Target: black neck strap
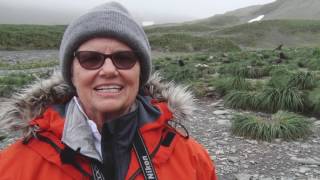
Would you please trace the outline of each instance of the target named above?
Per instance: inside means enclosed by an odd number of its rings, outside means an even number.
[[[158,179],[150,157],[147,149],[144,142],[139,130],[137,130],[134,137],[133,146],[135,151],[141,168],[143,173],[144,177],[145,180],[156,180]]]
[[[158,180],[157,176],[152,163],[149,153],[146,147],[140,132],[139,129],[137,129],[133,140],[133,147],[134,149],[141,168],[143,173],[144,177],[145,180]],[[92,178],[94,180],[104,180],[109,178],[105,177],[104,176],[101,170],[104,167],[99,167],[99,165],[95,163],[92,163],[91,166],[93,175]]]

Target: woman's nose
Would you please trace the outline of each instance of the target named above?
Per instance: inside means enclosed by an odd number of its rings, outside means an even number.
[[[110,58],[106,58],[104,63],[100,70],[100,74],[103,75],[108,75],[108,76],[112,75],[116,75],[118,71],[117,72],[117,68],[114,65],[111,59]]]

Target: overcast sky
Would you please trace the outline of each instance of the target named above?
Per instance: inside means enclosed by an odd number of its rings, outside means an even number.
[[[264,4],[269,3],[276,0],[157,0],[159,1],[151,0],[114,0],[120,2],[124,5],[134,14],[138,16],[142,16],[145,14],[153,14],[153,16],[158,15],[184,17],[188,19],[186,20],[203,18],[212,16],[215,14],[220,14],[232,10],[253,5]],[[108,1],[104,0],[0,0],[0,6],[5,7],[12,12],[13,11],[18,11],[23,12],[25,8],[30,8],[34,9],[34,12],[38,10],[42,12],[48,11],[69,12],[67,13],[75,12],[80,14],[91,8],[100,4]],[[152,21],[152,19],[143,19],[148,20]]]

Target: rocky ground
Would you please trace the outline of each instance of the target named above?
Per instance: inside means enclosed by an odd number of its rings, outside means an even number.
[[[212,158],[215,162],[218,175],[220,180],[300,180],[320,180],[320,121],[316,119],[312,119],[314,122],[315,133],[309,138],[305,140],[302,139],[294,142],[286,142],[278,139],[271,143],[252,140],[236,137],[230,134],[230,129],[233,110],[223,107],[223,102],[219,100],[198,100],[199,107],[192,121],[186,123],[188,129],[191,135],[207,148]],[[11,62],[13,61],[57,58],[58,52],[49,50],[47,51],[28,51],[14,52],[0,51],[0,62],[5,61]],[[15,141],[16,136],[9,137],[2,140],[0,134],[0,150]],[[3,100],[0,97],[0,107]]]
[[[210,154],[216,165],[217,172],[221,180],[271,180],[275,179],[284,180],[316,180],[320,179],[320,134],[318,130],[320,129],[320,120],[313,119],[316,128],[314,129],[315,133],[309,138],[305,140],[302,139],[294,142],[288,142],[278,139],[273,142],[260,142],[231,135],[229,130],[231,125],[231,121],[232,114],[236,111],[224,108],[222,100],[216,101],[199,101],[199,108],[193,121],[188,123],[188,128],[192,135],[208,149]]]

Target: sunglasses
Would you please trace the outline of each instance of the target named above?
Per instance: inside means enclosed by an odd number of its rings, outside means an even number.
[[[122,70],[130,69],[133,67],[138,60],[138,57],[136,56],[136,52],[130,51],[121,51],[115,52],[111,54],[106,54],[94,51],[78,51],[74,53],[74,57],[76,57],[83,68],[89,70],[95,70],[101,68],[105,62],[106,58],[110,58],[114,66],[118,69],[124,69]]]

